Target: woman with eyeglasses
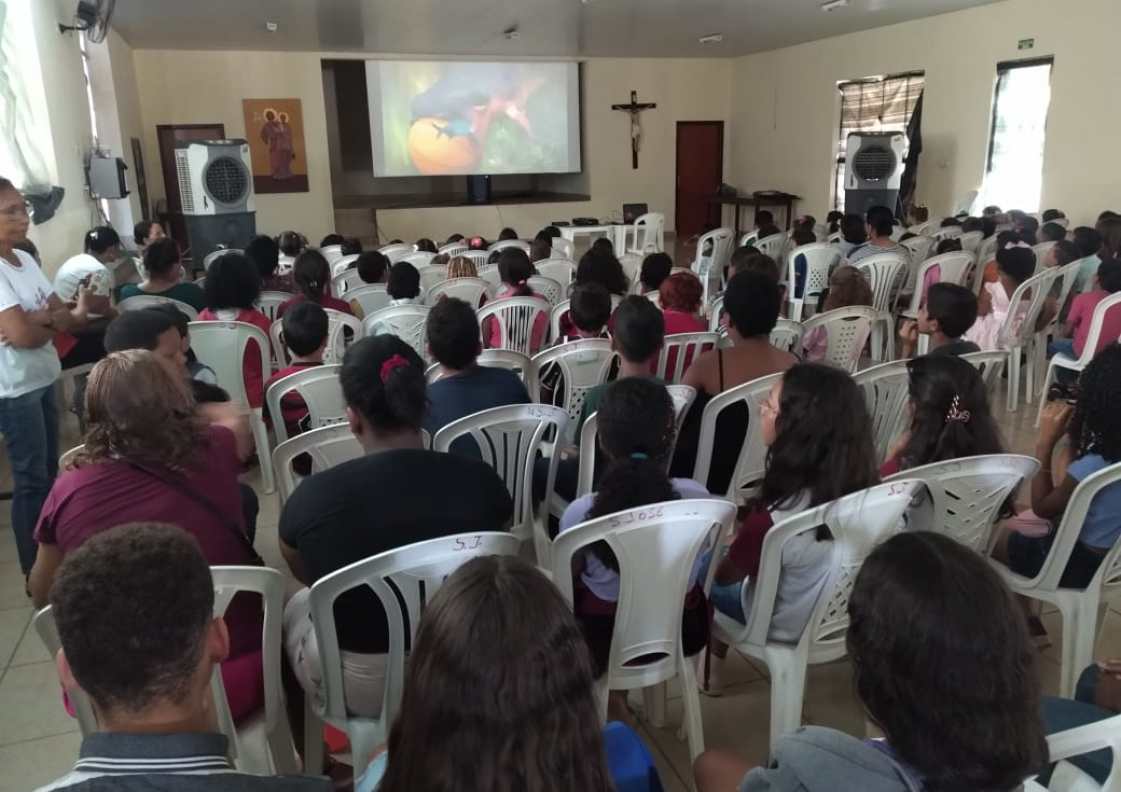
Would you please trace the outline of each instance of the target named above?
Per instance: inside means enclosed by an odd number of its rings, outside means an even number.
[[[53,387],[61,371],[59,355],[53,342],[57,333],[69,333],[86,326],[93,289],[85,285],[77,287],[75,307],[69,307],[57,295],[32,256],[16,247],[25,243],[30,220],[23,196],[8,179],[0,177],[0,430],[10,461],[13,479],[11,518],[22,573],[28,575],[35,560],[36,546],[32,537],[35,523],[57,471],[58,445],[58,415]]]

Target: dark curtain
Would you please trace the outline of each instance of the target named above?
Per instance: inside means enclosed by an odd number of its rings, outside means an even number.
[[[908,123],[906,132],[909,140],[909,149],[905,162],[905,168],[902,176],[896,213],[899,218],[906,218],[913,205],[917,183],[917,172],[919,160],[923,147],[921,129],[923,105],[923,94],[920,94]]]

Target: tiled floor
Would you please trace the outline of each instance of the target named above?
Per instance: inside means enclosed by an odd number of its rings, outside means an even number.
[[[62,711],[54,666],[30,625],[32,610],[25,597],[8,521],[8,503],[0,503],[0,769],[0,792],[25,792],[65,772],[75,759],[79,741],[76,722]],[[706,745],[735,751],[753,762],[763,762],[767,751],[770,689],[763,666],[734,655],[729,660],[727,693],[721,698],[701,698]],[[845,660],[810,669],[806,692],[805,721],[861,734],[864,727],[863,714],[852,690],[850,666]],[[692,785],[687,745],[675,736],[682,712],[678,685],[671,683],[665,728],[641,727],[654,754],[667,790],[686,790]],[[1000,401],[996,409],[1011,450],[1030,454],[1034,444],[1034,408],[1024,408],[1010,417]],[[283,569],[276,542],[277,507],[275,496],[262,495],[257,546],[268,563]],[[1098,657],[1121,655],[1121,613],[1109,612],[1098,647]],[[1059,667],[1057,646],[1042,652],[1041,672],[1047,692],[1056,693]],[[11,488],[6,457],[0,454],[0,488]],[[64,448],[76,443],[77,428],[69,421],[64,427]],[[1054,612],[1044,617],[1052,636],[1058,638],[1059,618]]]

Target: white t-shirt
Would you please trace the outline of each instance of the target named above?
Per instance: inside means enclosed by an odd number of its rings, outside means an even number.
[[[98,296],[110,296],[114,286],[114,277],[111,271],[92,255],[84,253],[72,257],[62,264],[56,275],[54,283],[54,291],[65,303],[76,300],[80,284],[85,278],[90,277],[90,285]]]
[[[0,344],[0,398],[14,398],[53,384],[60,374],[61,365],[54,345],[49,341],[40,347],[33,349],[21,349],[5,344]],[[13,266],[13,262],[0,257],[0,312],[18,306],[28,312],[46,307],[52,288],[31,256],[17,249],[14,253],[19,267]]]

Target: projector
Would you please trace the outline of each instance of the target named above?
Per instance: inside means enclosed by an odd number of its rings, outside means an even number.
[[[571,223],[575,226],[596,226],[600,224],[596,218],[586,217],[574,217]]]

